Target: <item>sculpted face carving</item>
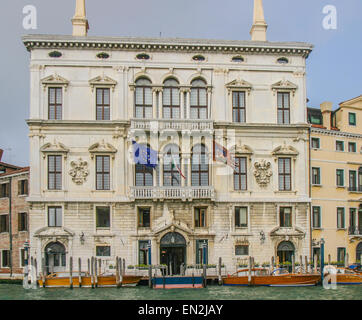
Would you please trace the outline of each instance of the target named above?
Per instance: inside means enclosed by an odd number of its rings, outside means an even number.
[[[88,164],[87,161],[83,161],[80,157],[78,161],[71,161],[71,163],[70,164],[72,168],[69,173],[72,178],[73,182],[77,184],[78,185],[82,185],[86,180],[87,175],[88,177],[89,171],[87,168]]]
[[[266,187],[269,184],[270,180],[271,175],[272,177],[271,163],[266,161],[267,160],[263,160],[259,162],[256,162],[254,165],[255,168],[254,175],[258,184],[262,187]]]

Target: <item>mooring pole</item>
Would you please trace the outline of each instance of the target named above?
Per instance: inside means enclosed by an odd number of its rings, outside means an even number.
[[[222,274],[221,276],[222,272],[222,258],[220,257],[219,256],[218,272],[218,285],[222,285]]]
[[[121,258],[119,258],[119,267],[120,283],[120,287],[122,286],[124,274],[125,274],[125,260]]]
[[[94,261],[94,268],[95,282],[95,286],[97,289],[98,285],[98,280],[97,265],[97,258],[95,258]]]
[[[293,253],[292,258],[292,272],[294,275],[295,271],[295,257]]]
[[[249,256],[248,263],[248,284],[250,287],[252,279],[252,277],[251,279],[252,263],[252,258],[253,257]]]
[[[91,286],[93,290],[94,288],[94,258],[92,255],[91,260],[91,266],[90,264],[91,270],[90,276],[91,278]]]
[[[118,288],[120,287],[119,274],[120,276],[119,269],[119,259],[117,255],[116,260],[116,275],[115,273],[116,279],[116,287]]]
[[[321,275],[321,281],[323,284],[324,276],[324,257],[325,251],[324,253],[325,249],[325,241],[323,237],[321,240],[321,260],[320,264],[321,270],[320,269]]]
[[[148,272],[149,270],[148,275],[149,275],[148,284],[149,288],[152,288],[152,265],[149,265]]]
[[[46,285],[45,281],[46,283],[45,267],[45,258],[43,258],[41,259],[42,271],[42,279],[43,287],[44,289]]]
[[[309,271],[308,258],[309,257],[305,256],[305,263],[306,273],[309,273]]]
[[[71,255],[70,259],[70,263],[69,267],[70,269],[69,268],[70,272],[70,289],[73,289],[73,279],[72,275],[73,267],[73,258]]]
[[[82,285],[82,281],[81,270],[81,259],[79,256],[78,261],[78,275],[79,287],[83,286]]]

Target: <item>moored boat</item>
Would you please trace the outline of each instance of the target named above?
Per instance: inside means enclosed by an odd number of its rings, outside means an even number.
[[[156,277],[152,278],[153,288],[158,289],[165,289],[186,288],[202,288],[203,286],[203,277],[201,276],[164,276],[166,277],[158,276],[160,277]]]
[[[362,285],[362,273],[346,268],[336,268],[328,266],[324,269],[325,271],[325,276],[329,275],[332,277],[331,278],[329,282],[335,281],[337,284],[342,285]],[[335,276],[337,278],[332,278]]]
[[[45,283],[44,287],[70,287],[70,278],[69,274],[65,273],[54,273],[45,277]],[[116,276],[114,275],[108,275],[104,274],[97,276],[97,284],[95,283],[95,279],[93,279],[93,286],[102,287],[117,287]],[[143,276],[125,275],[122,278],[122,286],[137,286]],[[92,287],[92,279],[90,275],[83,272],[81,275],[81,287]],[[79,276],[77,272],[72,278],[73,287],[80,287],[79,282]],[[38,281],[39,286],[43,287],[43,280],[41,277]]]
[[[320,274],[310,274],[294,273],[292,274],[285,270],[278,269],[270,273],[268,269],[262,268],[252,268],[249,277],[249,269],[243,269],[239,270],[233,274],[223,278],[223,284],[229,286],[260,286],[283,287],[290,287],[313,286],[317,285],[321,278]]]

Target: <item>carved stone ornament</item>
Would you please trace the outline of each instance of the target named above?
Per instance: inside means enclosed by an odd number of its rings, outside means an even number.
[[[272,177],[271,163],[266,161],[267,160],[263,160],[259,162],[256,162],[254,165],[255,168],[254,175],[258,184],[262,187],[266,187],[269,184],[270,180],[271,175]]]
[[[87,161],[83,161],[80,157],[78,161],[71,161],[70,164],[72,168],[69,172],[70,176],[71,176],[74,183],[78,185],[82,185],[86,180],[86,179],[89,174],[89,170],[87,169],[88,165]]]

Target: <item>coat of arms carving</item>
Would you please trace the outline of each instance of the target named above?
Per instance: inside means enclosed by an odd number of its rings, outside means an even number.
[[[270,177],[272,176],[271,163],[266,161],[267,160],[263,160],[259,162],[255,162],[254,166],[255,168],[254,175],[258,184],[262,187],[266,187],[268,185],[270,181]]]
[[[87,169],[88,165],[87,161],[83,161],[80,157],[78,161],[71,161],[70,165],[71,165],[72,168],[69,173],[72,178],[73,182],[77,184],[77,185],[81,185],[85,182],[87,177],[89,174],[89,170]]]

